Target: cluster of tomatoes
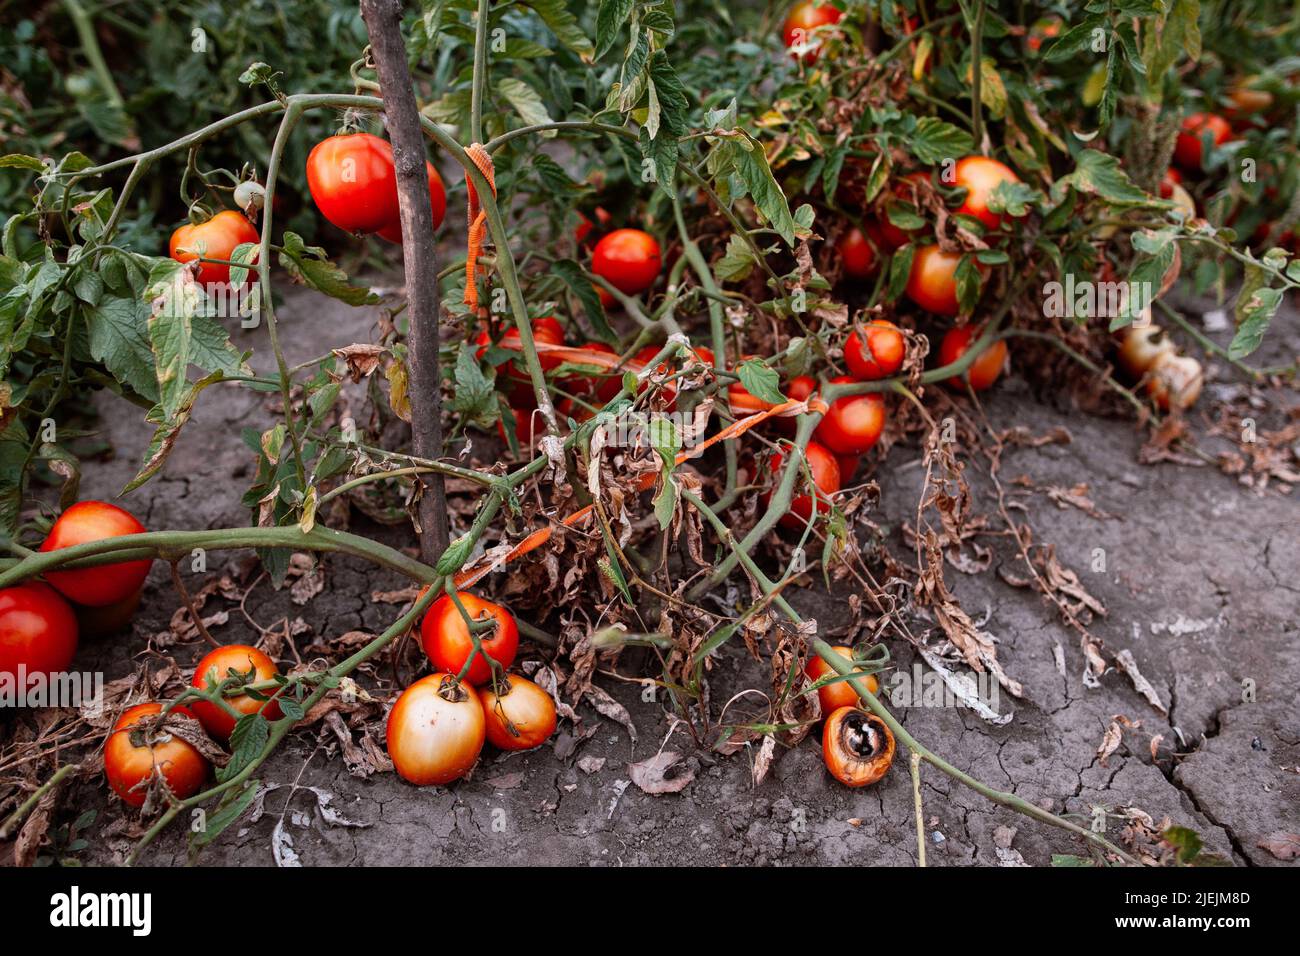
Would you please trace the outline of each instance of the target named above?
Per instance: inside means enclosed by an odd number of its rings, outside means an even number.
[[[310,195],[323,216],[334,225],[356,235],[374,234],[393,243],[402,242],[396,174],[391,144],[381,137],[366,132],[346,132],[326,138],[315,145],[307,158],[306,177]],[[224,209],[201,222],[184,224],[174,231],[169,241],[169,256],[182,263],[202,259],[229,261],[240,244],[260,242],[258,231],[241,212]],[[433,226],[436,230],[445,216],[446,196],[442,179],[431,162],[425,161]],[[200,284],[228,284],[230,267],[220,262],[200,262],[196,278]]]
[[[0,673],[15,687],[38,675],[48,682],[52,676],[66,671],[76,652],[82,631],[99,632],[124,622],[134,611],[152,561],[143,559],[88,568],[48,571],[42,581],[35,580],[0,590]],[[142,533],[145,529],[129,512],[103,501],[81,501],[66,509],[49,531],[39,551],[46,552],[115,537]]]
[[[507,608],[466,592],[458,592],[455,597],[444,595],[431,605],[421,624],[421,643],[435,671],[404,689],[391,710],[387,725],[388,752],[400,777],[416,785],[444,785],[464,776],[476,763],[486,741],[505,751],[521,751],[538,747],[554,734],[557,718],[554,702],[545,690],[523,676],[504,672],[514,660],[518,644],[518,626]],[[474,657],[474,639],[467,619],[474,621],[481,652]]]
[[[878,716],[861,708],[857,693],[847,681],[841,680],[817,687],[821,712],[824,718],[822,742],[824,763],[834,778],[849,787],[862,787],[877,782],[889,770],[895,751],[895,740],[887,725]],[[808,662],[804,673],[810,681],[817,682],[837,673],[820,657],[814,656]],[[854,669],[872,695],[878,691],[878,681],[875,675],[856,665]],[[853,648],[839,646],[832,649],[852,665],[854,661]]]

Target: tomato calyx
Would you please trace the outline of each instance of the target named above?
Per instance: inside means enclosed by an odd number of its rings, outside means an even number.
[[[437,693],[441,698],[451,703],[460,703],[469,700],[470,694],[459,679],[454,675],[448,674],[440,681]]]

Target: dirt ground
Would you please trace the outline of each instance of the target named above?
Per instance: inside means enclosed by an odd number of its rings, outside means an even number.
[[[1039,488],[1086,485],[1101,519],[1027,488],[1012,487],[1013,499],[1029,509],[1038,536],[1107,608],[1092,628],[1110,657],[1127,649],[1169,714],[1164,717],[1115,669],[1089,690],[1078,637],[1033,590],[1009,586],[996,571],[1020,574],[1011,544],[995,543],[991,568],[977,575],[947,572],[964,607],[996,636],[1002,665],[1025,688],[1022,700],[1001,695],[1011,721],[997,726],[955,707],[896,707],[895,714],[919,740],[984,782],[1089,824],[1105,809],[1109,836],[1119,838],[1125,807],[1196,829],[1211,849],[1242,865],[1285,865],[1258,843],[1300,830],[1300,716],[1297,711],[1300,525],[1296,496],[1276,483],[1261,495],[1211,467],[1138,464],[1143,433],[1128,421],[1102,419],[1042,404],[1014,374],[986,402],[993,426],[1024,425],[1037,435],[1064,423],[1073,441],[1007,451],[1003,480],[1027,474]],[[520,756],[488,752],[471,779],[447,788],[414,789],[389,772],[355,778],[334,748],[317,748],[314,735],[293,735],[265,767],[260,779],[273,785],[260,820],[231,827],[200,859],[205,864],[271,864],[273,830],[287,833],[302,865],[561,864],[914,864],[917,855],[911,786],[904,753],[881,785],[858,792],[834,784],[823,770],[817,737],[779,756],[771,776],[757,789],[750,784],[752,752],[724,758],[696,749],[659,703],[644,701],[640,684],[604,675],[597,682],[630,711],[638,736],[584,706],[580,716],[598,732],[579,741],[565,721],[553,745]],[[163,475],[126,502],[150,528],[206,528],[246,523],[240,503],[251,461],[238,433],[270,421],[264,398],[230,387],[206,393]],[[924,770],[923,795],[929,865],[1044,865],[1056,853],[1084,853],[1081,841],[990,802],[931,767]],[[399,609],[369,598],[405,582],[353,560],[329,559],[329,585],[303,608],[263,584],[248,598],[247,611],[265,625],[301,615],[313,630],[299,645],[358,629],[380,631]],[[309,294],[290,294],[278,313],[291,362],[368,336],[374,315]],[[165,629],[177,603],[163,567],[155,565],[133,633],[90,644],[82,654],[110,680],[129,672],[149,636]],[[106,397],[100,402],[115,457],[87,467],[81,495],[111,497],[132,477],[150,433],[135,410]],[[897,446],[877,472],[883,494],[878,518],[901,548],[899,526],[913,514],[922,476],[916,449]],[[112,863],[129,843],[120,831],[121,803],[106,803],[103,786],[78,785],[64,805],[101,808],[84,861]],[[628,765],[662,749],[677,751],[693,780],[678,794],[651,796],[629,782]],[[828,630],[847,617],[848,588],[830,595],[815,587],[797,593],[795,603]],[[728,648],[714,677],[721,684],[765,683],[741,648]],[[1297,340],[1300,317],[1285,313],[1257,363],[1277,362]],[[186,861],[185,834],[178,825],[147,851],[145,863],[167,865]],[[237,612],[214,632],[222,642],[255,642],[257,634]],[[1097,756],[1107,729],[1120,716],[1132,721],[1121,746],[1104,761]],[[237,345],[257,349],[256,366],[268,364],[264,329],[237,335]],[[915,659],[910,646],[891,646],[898,668],[909,672]],[[634,653],[618,663],[622,678],[645,676]],[[194,663],[205,647],[199,643],[175,651],[182,663]],[[1093,571],[1096,549],[1105,549],[1105,571]],[[384,531],[390,543],[409,544],[402,532]],[[324,799],[343,823],[314,809]],[[1149,741],[1164,737],[1155,763]],[[915,617],[920,634],[933,625]]]

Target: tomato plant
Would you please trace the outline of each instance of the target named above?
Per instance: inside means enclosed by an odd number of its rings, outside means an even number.
[[[388,716],[386,735],[388,753],[398,774],[407,781],[418,786],[447,784],[465,775],[476,763],[483,747],[486,735],[486,721],[484,708],[474,688],[458,681],[450,674],[437,672],[416,681],[399,696]]]
[[[142,807],[146,800],[151,780],[160,777],[175,798],[184,799],[198,792],[207,778],[209,764],[194,746],[164,728],[154,728],[155,720],[162,711],[161,703],[147,702],[128,708],[115,724],[104,746],[104,772],[110,786],[129,806]],[[172,712],[187,717],[194,717],[185,707],[177,706]]]
[[[128,598],[141,588],[152,564],[150,558],[125,562],[117,562],[79,570],[50,571],[46,576],[48,581],[68,599],[79,604],[91,606],[111,605]],[[145,532],[145,528],[127,511],[110,503],[99,501],[81,501],[66,509],[52,527],[39,549],[44,552]]]
[[[422,646],[437,670],[459,674],[469,660],[474,649],[469,627],[451,595],[443,595],[432,604],[421,625]],[[472,620],[491,622],[492,628],[478,635],[483,652],[503,668],[508,668],[515,658],[519,640],[518,629],[514,618],[506,608],[467,592],[461,592],[457,596]],[[491,667],[481,654],[476,654],[465,676],[467,682],[476,686],[486,683],[491,677]]]
[[[53,589],[38,581],[0,589],[0,675],[8,676],[16,687],[25,683],[19,680],[20,668],[30,675],[51,675],[66,671],[74,656],[78,643],[78,623],[70,607]]]
[[[252,646],[235,644],[218,648],[210,652],[196,665],[190,686],[203,689],[219,684],[228,679],[239,678],[240,684],[270,681],[279,674],[279,669],[268,655]],[[224,697],[225,704],[234,710],[235,714],[214,702],[199,700],[191,705],[196,717],[213,737],[223,741],[228,740],[240,715],[260,713],[268,720],[278,720],[282,715],[278,701],[268,700],[275,691],[268,690]]]
[[[550,695],[535,683],[519,675],[509,674],[502,677],[498,692],[490,682],[478,691],[483,710],[487,740],[499,749],[513,751],[528,750],[541,745],[553,735],[557,722],[556,708]]]

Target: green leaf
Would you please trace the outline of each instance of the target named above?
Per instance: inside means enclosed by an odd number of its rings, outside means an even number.
[[[723,257],[713,264],[714,275],[721,282],[742,280],[748,278],[758,261],[750,245],[739,235],[732,233],[729,237]]]
[[[603,305],[595,288],[583,269],[574,259],[561,259],[552,263],[550,271],[561,278],[582,304],[584,312],[598,337],[607,344],[617,345],[619,339],[609,325]]]
[[[496,88],[499,95],[509,103],[526,125],[548,124],[552,122],[541,96],[529,85],[518,78],[506,77],[497,81]],[[556,131],[552,130],[541,134],[545,137],[553,137]]]
[[[455,385],[451,399],[451,408],[478,426],[489,425],[497,418],[493,383],[483,373],[475,351],[466,341],[461,341],[453,374]]]
[[[172,283],[166,292],[155,299],[154,309],[147,322],[159,391],[159,401],[167,418],[172,418],[180,407],[189,387],[187,376],[192,335],[192,323],[197,293],[192,283]]]
[[[760,359],[743,361],[736,370],[743,386],[750,394],[761,401],[779,405],[787,400],[781,392],[779,387],[780,375]]]
[[[737,172],[757,206],[774,230],[792,247],[795,243],[795,224],[790,212],[787,200],[768,163],[762,145],[745,131],[736,131],[727,138],[733,154],[732,158]]]
[[[1252,354],[1258,347],[1283,299],[1283,290],[1261,287],[1248,294],[1244,287],[1235,304],[1237,329],[1228,350],[1230,359],[1238,360]]]
[[[591,62],[596,55],[594,46],[568,8],[565,0],[522,0],[522,5],[532,8],[540,16],[557,39],[586,62]]]
[[[216,371],[189,386],[187,393],[177,409],[168,416],[161,405],[156,405],[145,418],[158,426],[146,451],[140,471],[123,489],[122,494],[126,494],[144,484],[161,469],[179,437],[180,431],[190,418],[195,403],[200,392],[210,385],[223,379],[222,371]]]
[[[1053,202],[1062,201],[1068,188],[1072,187],[1081,193],[1098,196],[1113,205],[1130,207],[1141,206],[1156,208],[1168,208],[1168,204],[1159,203],[1134,184],[1123,170],[1117,157],[1092,149],[1085,149],[1080,151],[1076,159],[1076,167],[1072,172],[1058,179],[1052,188]]]
[[[107,295],[96,307],[85,310],[92,358],[104,365],[115,378],[143,397],[155,402],[160,398],[148,328],[149,308],[143,301]]]
[[[595,51],[595,58],[601,58],[615,43],[623,26],[627,24],[635,7],[635,0],[601,0],[597,17]]]
[[[259,756],[269,740],[270,724],[260,712],[241,716],[238,720],[231,734],[230,743],[232,754],[230,762],[223,768],[219,768],[216,773],[217,782],[224,782],[233,778]]]
[[[352,306],[374,305],[382,300],[368,288],[353,285],[349,283],[347,274],[329,261],[326,251],[320,247],[307,247],[301,237],[291,232],[284,232],[279,261],[291,277]]]
[[[933,117],[922,117],[917,121],[915,130],[905,143],[915,156],[923,164],[937,164],[946,159],[963,156],[974,148],[973,141],[969,133],[952,124]]]

